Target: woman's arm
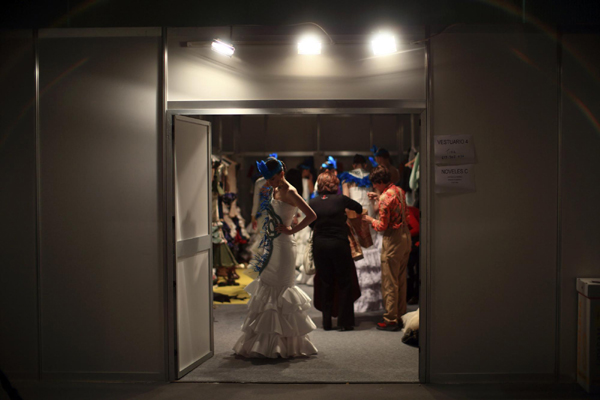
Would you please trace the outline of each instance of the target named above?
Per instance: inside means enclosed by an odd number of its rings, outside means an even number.
[[[293,229],[281,224],[277,227],[277,231],[286,234],[291,235],[298,232],[316,220],[317,216],[313,209],[311,208],[297,192],[294,188],[290,188],[282,197],[290,203],[296,206],[304,213],[306,217],[297,225]]]
[[[343,196],[344,202],[344,208],[347,209],[351,210],[355,212],[359,215],[361,215],[363,209],[361,204],[345,195]]]

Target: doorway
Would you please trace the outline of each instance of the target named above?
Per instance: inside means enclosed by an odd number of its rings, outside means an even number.
[[[255,360],[241,360],[234,357],[231,348],[240,334],[239,328],[243,321],[244,312],[241,306],[215,303],[214,311],[214,340],[211,344],[211,358],[185,376],[181,381],[226,382],[392,382],[422,382],[426,365],[424,331],[420,331],[420,349],[407,347],[400,341],[401,335],[389,336],[382,340],[389,332],[376,332],[373,325],[381,315],[376,313],[357,314],[358,330],[347,333],[323,332],[320,328],[320,313],[314,309],[311,315],[320,329],[310,334],[320,353],[314,358],[300,358],[289,361]],[[373,123],[377,124],[384,120],[400,121],[401,116],[410,115],[408,128],[394,129],[395,140],[410,138],[407,142],[426,149],[425,104],[388,101],[329,101],[325,102],[305,101],[255,102],[185,102],[169,103],[168,119],[170,125],[177,114],[212,121],[212,148],[215,155],[233,157],[241,163],[240,176],[245,176],[247,169],[254,161],[265,157],[277,147],[243,149],[239,147],[240,123],[232,128],[237,136],[229,150],[222,135],[223,130],[222,121],[240,119],[263,121],[264,134],[268,137],[269,122],[279,124],[284,120],[318,120],[315,134],[317,138],[316,148],[299,150],[285,149],[278,156],[292,166],[305,157],[313,156],[317,165],[330,154],[347,166],[356,152],[367,155],[372,144],[383,147]],[[360,139],[368,145],[360,148],[340,145],[335,151],[326,138],[326,126],[337,119],[361,121],[371,127],[367,136]],[[420,251],[421,304],[408,310],[419,309],[421,320],[425,319],[426,279],[426,254]],[[388,142],[387,146],[396,164],[406,161],[407,145],[393,146]],[[426,229],[428,216],[426,209],[426,185],[421,185],[421,224]],[[169,314],[169,323],[172,339],[177,332],[174,312]],[[426,175],[426,150],[421,156],[421,177]],[[340,354],[352,368],[340,371],[341,358],[332,353]],[[394,348],[413,352],[396,357],[390,354]],[[240,208],[248,220],[248,201],[240,201]],[[386,373],[377,373],[377,368],[368,368],[370,360],[378,360],[373,365]],[[301,288],[311,296],[312,288],[301,283]],[[387,364],[380,361],[392,358],[399,362]],[[374,349],[373,342],[389,345]],[[426,243],[422,238],[422,249],[426,249]],[[337,370],[339,374],[330,374],[331,370]],[[343,351],[358,347],[357,351]],[[168,298],[175,294],[172,290]]]

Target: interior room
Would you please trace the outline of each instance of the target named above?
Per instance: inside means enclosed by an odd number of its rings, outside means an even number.
[[[250,295],[244,290],[251,281],[251,261],[263,234],[260,226],[252,227],[252,215],[256,215],[258,209],[255,183],[260,176],[255,163],[274,153],[287,165],[286,176],[306,201],[314,197],[316,177],[321,167],[333,158],[340,181],[348,183],[346,176],[353,168],[353,159],[358,153],[364,157],[367,172],[376,166],[375,149],[389,149],[391,163],[402,171],[397,185],[407,192],[407,205],[418,212],[419,201],[418,168],[413,175],[414,163],[420,147],[420,113],[372,114],[372,110],[365,108],[362,114],[345,114],[332,109],[329,114],[288,114],[193,116],[211,122],[212,134],[213,193],[221,175],[214,170],[222,164],[227,171],[219,198],[221,212],[213,213],[213,246],[214,356],[183,377],[181,381],[284,382],[418,382],[418,324],[399,332],[378,332],[375,324],[383,319],[383,307],[381,289],[381,238],[356,255],[356,271],[362,295],[354,304],[356,326],[353,332],[326,332],[323,328],[321,312],[312,307],[308,313],[318,327],[309,336],[319,351],[319,356],[307,363],[301,358],[292,361],[289,365],[270,359],[248,360],[235,356],[232,349],[240,334]],[[407,285],[408,312],[403,319],[407,322],[418,314],[419,263],[418,233],[415,233],[413,255],[409,263]],[[314,275],[305,274],[301,255],[296,262],[298,286],[314,300]],[[310,228],[295,235],[297,252],[305,252]],[[228,246],[235,261],[235,267],[222,259],[220,248],[224,242]],[[414,190],[408,185],[412,175]],[[349,354],[348,348],[358,349]],[[302,170],[307,171],[302,180]]]

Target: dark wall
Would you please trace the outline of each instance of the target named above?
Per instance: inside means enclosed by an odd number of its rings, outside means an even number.
[[[35,129],[36,95],[35,91],[33,37],[30,31],[0,36],[0,46],[2,53],[0,68],[0,118],[0,213],[0,239],[2,246],[0,253],[0,339],[0,367],[12,376],[28,378],[36,377],[38,369],[38,336],[36,244],[36,172]]]
[[[597,24],[600,19],[600,6],[598,1],[584,0],[400,0],[391,2],[387,0],[375,0],[367,2],[360,0],[336,0],[324,2],[316,0],[284,1],[265,0],[224,2],[203,2],[186,0],[141,2],[129,0],[58,0],[48,1],[37,0],[33,1],[16,1],[4,8],[0,20],[0,27],[16,28],[73,27],[207,26],[253,24],[264,25],[282,25],[310,21],[318,23],[337,33],[344,33],[374,28],[387,23],[407,25],[444,25],[458,23],[514,23],[542,21],[551,25]]]

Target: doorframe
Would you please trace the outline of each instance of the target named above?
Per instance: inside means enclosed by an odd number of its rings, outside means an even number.
[[[420,279],[422,283],[420,288],[419,371],[419,383],[429,383],[429,341],[428,329],[429,303],[428,299],[430,251],[427,241],[429,234],[429,181],[429,148],[430,116],[427,112],[428,101],[412,100],[244,100],[242,101],[166,101],[166,116],[164,137],[166,138],[164,159],[166,163],[165,168],[165,186],[167,191],[165,224],[167,241],[165,245],[167,257],[166,311],[167,325],[167,343],[168,377],[170,381],[176,381],[175,358],[175,328],[174,289],[172,284],[174,273],[173,255],[174,251],[174,229],[170,216],[170,209],[174,210],[172,134],[174,117],[178,115],[188,116],[195,115],[321,115],[344,114],[419,114],[421,119],[425,118],[425,129],[420,129],[421,177],[420,185],[421,195],[421,203],[426,205],[421,213],[421,226],[425,226],[425,245],[421,248],[420,259]],[[211,334],[213,341],[211,349],[214,353],[214,323],[211,323]],[[212,144],[210,140],[209,145],[212,152]]]

